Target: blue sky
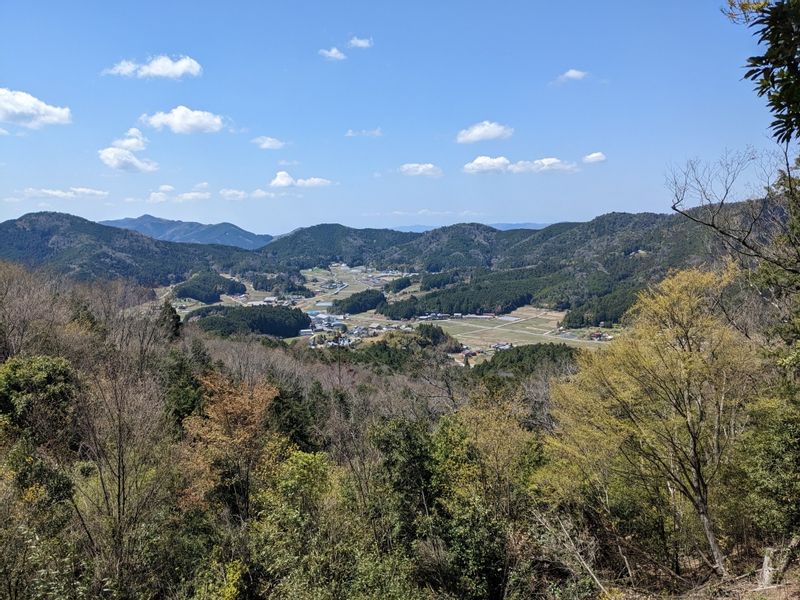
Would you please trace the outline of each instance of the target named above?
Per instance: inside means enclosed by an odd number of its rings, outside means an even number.
[[[550,222],[588,219],[608,211],[669,211],[669,195],[664,184],[666,170],[691,158],[714,159],[726,150],[768,146],[769,113],[742,78],[742,64],[757,49],[750,32],[720,15],[721,0],[654,2],[368,2],[138,2],[115,2],[6,1],[0,4],[0,150],[0,220],[39,210],[64,211],[97,220],[144,214],[207,222],[229,221],[259,233],[278,233],[321,222],[338,222],[359,227],[464,222]]]

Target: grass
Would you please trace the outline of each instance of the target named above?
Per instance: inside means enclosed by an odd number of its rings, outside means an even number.
[[[526,305],[504,316],[518,319],[513,321],[499,318],[491,319],[457,319],[434,322],[459,340],[474,349],[488,349],[491,344],[502,342],[509,342],[515,345],[521,345],[539,343],[565,343],[572,346],[595,348],[601,343],[582,339],[564,338],[557,335],[558,322],[563,319],[564,313]]]

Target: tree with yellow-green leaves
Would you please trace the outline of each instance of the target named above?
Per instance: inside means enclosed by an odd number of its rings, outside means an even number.
[[[580,355],[578,374],[553,388],[553,409],[556,425],[549,447],[552,463],[543,475],[545,482],[565,494],[578,487],[607,491],[612,479],[627,481],[626,495],[657,488],[687,505],[705,540],[710,565],[719,576],[727,575],[726,561],[715,517],[715,493],[721,482],[720,474],[732,454],[731,448],[745,427],[747,405],[754,399],[759,360],[748,340],[728,324],[720,310],[720,299],[733,274],[690,270],[673,274],[639,298],[630,315],[631,326],[627,334],[600,351]]]

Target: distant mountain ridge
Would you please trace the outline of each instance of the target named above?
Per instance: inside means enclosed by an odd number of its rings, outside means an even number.
[[[527,229],[538,230],[546,227],[550,224],[544,223],[521,222],[519,223],[490,223],[486,225],[495,229],[503,231],[515,229]],[[395,226],[387,228],[396,231],[405,232],[422,233],[440,228],[443,226],[421,225],[408,225],[406,226]]]
[[[183,243],[216,244],[236,247],[248,250],[254,250],[262,247],[272,240],[273,236],[265,234],[254,234],[230,223],[208,224],[165,219],[146,214],[139,217],[115,220],[101,221],[100,224],[139,232],[157,240]]]
[[[503,231],[517,229],[526,229],[539,230],[547,227],[551,224],[549,223],[520,222],[521,223],[493,223],[487,224],[492,228]]]
[[[66,274],[83,280],[127,278],[152,287],[182,281],[195,271],[212,270],[240,275],[249,280],[261,273],[285,273],[335,262],[421,272],[452,272],[454,281],[419,297],[390,304],[391,315],[403,317],[430,312],[504,312],[530,302],[570,311],[568,321],[576,325],[618,320],[642,288],[660,280],[669,270],[707,263],[715,253],[708,250],[714,243],[703,227],[680,215],[647,213],[609,213],[583,223],[557,223],[541,229],[498,229],[478,223],[462,223],[419,233],[380,229],[356,229],[337,224],[322,224],[293,231],[254,251],[230,246],[159,241],[134,231],[101,225],[72,215],[56,213],[34,213],[0,224],[0,258]]]

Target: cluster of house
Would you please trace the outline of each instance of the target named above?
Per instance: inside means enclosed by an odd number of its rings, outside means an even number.
[[[279,297],[270,296],[260,300],[246,302],[246,306],[281,306],[290,307],[295,305],[297,298],[291,297],[277,298]]]
[[[589,334],[589,339],[593,341],[611,341],[614,337],[613,335],[608,333],[599,331],[596,331]]]
[[[410,325],[402,325],[373,323],[368,326],[356,325],[349,330],[343,320],[347,315],[332,315],[315,311],[309,311],[308,313],[312,320],[311,327],[300,331],[300,336],[311,337],[309,347],[313,348],[330,347],[350,347],[358,344],[363,338],[376,337],[388,331],[414,331]]]
[[[334,295],[347,288],[350,284],[339,281],[329,280],[320,285],[320,288],[324,290],[331,290]]]
[[[502,341],[504,342],[499,342],[495,343],[490,346],[493,349],[497,351],[507,350],[513,348],[513,344],[509,342],[506,342]]]
[[[462,356],[466,358],[478,356],[480,354],[485,354],[485,350],[481,348],[476,348],[474,349],[466,345],[462,345],[462,349],[460,353]]]
[[[306,312],[312,320],[309,328],[301,330],[300,335],[305,336],[315,335],[315,333],[326,332],[342,333],[347,331],[347,325],[344,323],[345,315],[336,315],[314,310]]]
[[[452,315],[447,313],[432,312],[416,317],[418,320],[425,321],[438,320],[461,319],[475,319],[484,320],[495,319],[496,317],[495,313],[472,314],[453,313]]]

